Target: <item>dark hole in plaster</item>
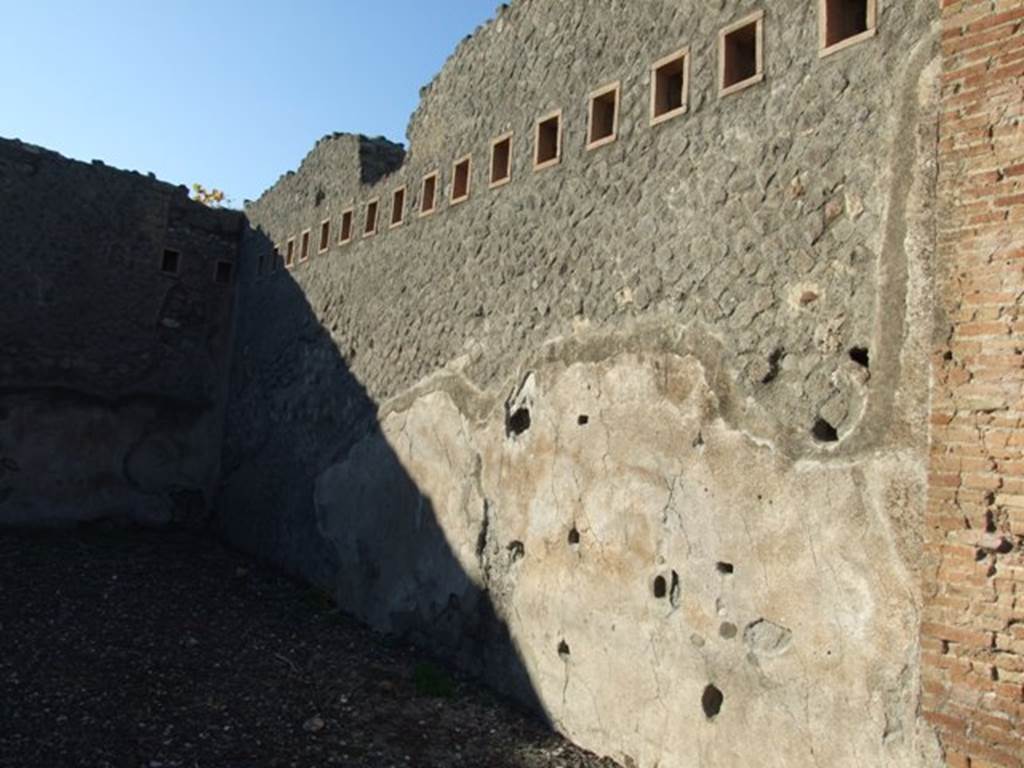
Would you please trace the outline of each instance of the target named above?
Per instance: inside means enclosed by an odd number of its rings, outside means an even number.
[[[728,562],[721,561],[716,564],[716,569],[720,574],[725,575],[732,575],[735,569],[733,564]]]
[[[833,46],[868,30],[868,0],[826,0],[826,46]]]
[[[353,211],[347,211],[342,215],[342,220],[340,238],[340,242],[343,243],[349,242],[352,238]]]
[[[511,178],[511,138],[506,138],[494,143],[492,147],[491,170],[491,184],[496,185]]]
[[[953,360],[953,354],[951,351],[947,351],[943,353],[943,360],[948,362]]]
[[[507,550],[510,554],[512,562],[515,562],[521,559],[525,556],[525,546],[521,541],[515,540],[507,545]]]
[[[618,97],[618,90],[616,89],[594,98],[591,103],[591,118],[590,131],[588,139],[591,144],[596,142],[614,137],[616,128],[616,116]]]
[[[569,646],[564,639],[559,642],[558,649],[558,654],[563,660],[567,659],[570,655],[570,650]]]
[[[851,360],[865,368],[870,368],[870,358],[868,349],[865,347],[852,347],[849,352],[849,356]]]
[[[315,196],[315,206],[319,206],[323,201],[325,199],[326,195],[323,189],[317,189]]]
[[[704,447],[705,443],[702,432],[699,432],[691,445],[695,448],[699,448]]]
[[[589,422],[589,416],[584,414],[578,416],[577,422],[579,426],[586,426]]]
[[[812,434],[815,439],[820,442],[827,443],[837,442],[839,438],[837,430],[834,426],[824,419],[819,417],[816,421],[812,429]]]
[[[659,575],[654,579],[653,590],[654,597],[658,599],[663,599],[667,593],[667,583],[665,578]]]
[[[709,720],[713,720],[720,712],[724,703],[724,695],[715,685],[709,684],[705,689],[702,696],[701,703],[705,715]]]
[[[975,556],[975,560],[979,562],[985,560],[987,556],[987,552],[983,549],[978,548],[976,551]]]
[[[669,593],[670,603],[675,609],[679,606],[681,594],[680,581],[678,573],[674,570],[671,573],[671,583]]]
[[[216,263],[215,282],[219,284],[226,284],[230,282],[232,273],[232,264],[229,262],[220,261]]]
[[[580,542],[580,534],[577,528],[574,525],[570,530],[568,534],[568,543],[571,545],[578,545]]]
[[[452,200],[456,202],[467,198],[469,194],[470,174],[470,161],[468,159],[458,162],[454,169]]]
[[[781,347],[775,349],[768,358],[769,372],[762,378],[762,384],[768,384],[776,380],[781,370],[781,362],[785,356],[785,350]]]
[[[519,408],[507,418],[506,431],[508,435],[521,435],[527,431],[531,425],[531,417],[528,408]]]
[[[738,630],[735,624],[729,622],[725,622],[720,625],[719,632],[720,636],[724,639],[730,640],[736,637]]]
[[[161,271],[168,274],[177,274],[180,266],[180,252],[168,249],[163,251],[163,256],[161,262]]]
[[[535,165],[540,165],[556,161],[560,154],[560,116],[556,115],[542,121],[537,126],[536,132]]]
[[[757,73],[758,43],[757,22],[753,22],[731,32],[725,37],[724,66],[722,88],[728,88],[754,77]]]
[[[657,118],[681,109],[684,105],[685,73],[685,55],[681,55],[657,68],[654,74],[654,94],[653,117]]]

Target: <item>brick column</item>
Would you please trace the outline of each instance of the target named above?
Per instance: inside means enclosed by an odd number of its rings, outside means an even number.
[[[941,0],[943,66],[939,156],[938,231],[938,333],[933,362],[929,496],[926,529],[927,562],[922,643],[924,717],[935,727],[952,768],[1024,768],[1024,317],[1020,311],[1024,294],[1024,0]]]

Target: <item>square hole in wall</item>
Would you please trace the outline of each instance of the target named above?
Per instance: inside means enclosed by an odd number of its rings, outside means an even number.
[[[536,124],[534,162],[534,169],[539,170],[559,164],[561,155],[561,122],[562,112],[559,110],[539,119]]]
[[[439,172],[435,171],[423,177],[421,190],[420,203],[420,217],[431,214],[436,210],[437,200],[437,192],[439,181]]]
[[[351,242],[353,235],[353,227],[354,209],[351,208],[344,211],[341,216],[341,220],[339,236],[339,245],[343,245]]]
[[[657,61],[651,65],[651,92],[650,119],[651,125],[655,125],[685,113],[688,109],[689,75],[690,71],[689,48],[684,48]]]
[[[323,221],[320,226],[320,232],[318,253],[324,253],[330,248],[330,219]]]
[[[470,193],[471,171],[471,156],[466,156],[455,163],[453,169],[453,177],[451,195],[451,203],[456,204],[464,201],[468,198]]]
[[[390,226],[392,228],[399,226],[404,222],[405,210],[405,201],[406,189],[404,186],[394,191],[392,198],[392,206]]]
[[[179,272],[181,260],[180,254],[177,250],[165,249],[161,259],[161,272],[166,274],[175,275]]]
[[[230,282],[233,270],[233,265],[231,262],[223,261],[217,261],[215,268],[214,279],[217,284],[226,284]]]
[[[763,29],[764,11],[759,11],[722,30],[720,34],[719,56],[720,62],[720,96],[727,96],[764,80]]]
[[[378,219],[378,215],[379,201],[376,198],[367,204],[364,223],[363,237],[370,237],[377,233]]]
[[[825,56],[875,36],[877,27],[877,0],[819,0],[820,55]]]
[[[617,82],[603,87],[592,93],[589,98],[588,123],[588,134],[587,149],[593,149],[614,142],[617,136],[620,84]]]
[[[311,235],[311,230],[305,230],[301,235],[300,245],[299,260],[301,262],[308,260],[309,256],[310,241]]]
[[[513,133],[508,133],[493,140],[491,145],[490,188],[496,188],[508,183],[511,179],[511,164],[512,158],[511,154]]]
[[[294,266],[295,250],[295,238],[291,238],[287,241],[286,248],[286,255],[285,264],[286,268],[290,268]]]
[[[280,267],[281,253],[281,247],[276,245],[272,247],[270,255],[270,272],[274,273],[278,271]]]

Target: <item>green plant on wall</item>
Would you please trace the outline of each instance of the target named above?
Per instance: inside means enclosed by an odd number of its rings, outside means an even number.
[[[192,199],[209,207],[218,208],[230,204],[223,191],[215,188],[208,189],[203,185],[199,183],[193,183],[191,195]]]

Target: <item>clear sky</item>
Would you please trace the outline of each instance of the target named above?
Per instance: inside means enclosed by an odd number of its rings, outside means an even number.
[[[0,136],[41,145],[80,160],[101,159],[110,165],[155,174],[166,181],[189,185],[194,182],[223,189],[236,207],[256,197],[285,171],[294,169],[320,136],[336,131],[381,135],[405,143],[407,121],[419,100],[418,90],[432,79],[460,40],[496,12],[497,0],[225,0],[0,0]]]

